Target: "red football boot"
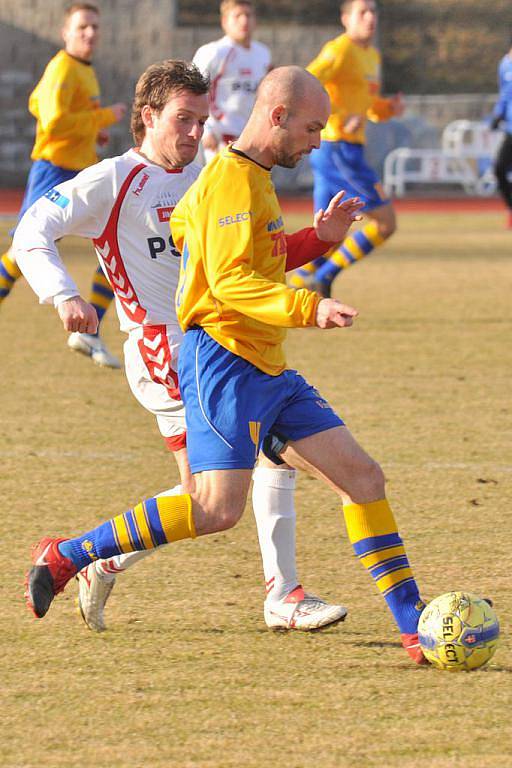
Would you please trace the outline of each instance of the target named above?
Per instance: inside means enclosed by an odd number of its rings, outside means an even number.
[[[420,645],[417,633],[402,633],[401,636],[402,645],[410,657],[415,663],[421,665],[430,664],[424,655]]]
[[[25,596],[28,606],[37,618],[42,618],[47,612],[55,595],[62,591],[68,582],[77,572],[77,568],[71,560],[63,556],[58,549],[58,545],[67,539],[63,538],[53,539],[49,537],[44,537],[32,549],[32,558],[33,566],[27,575],[25,584],[26,588]]]

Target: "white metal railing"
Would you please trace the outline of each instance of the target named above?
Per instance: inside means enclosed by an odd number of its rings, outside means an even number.
[[[484,196],[493,194],[497,188],[492,166],[503,135],[497,131],[491,131],[483,121],[455,120],[447,125],[443,131],[440,149],[397,148],[387,155],[384,165],[384,184],[389,194],[393,194],[399,197],[405,195],[407,184],[461,185],[466,193]]]

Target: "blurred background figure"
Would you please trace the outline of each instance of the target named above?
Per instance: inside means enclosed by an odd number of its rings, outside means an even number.
[[[499,97],[494,108],[491,126],[494,130],[501,128],[506,132],[495,162],[495,172],[499,191],[508,209],[507,227],[512,229],[512,46],[501,60],[498,67],[498,77]]]
[[[72,178],[81,170],[97,162],[96,146],[108,143],[108,127],[122,119],[126,110],[124,102],[101,108],[99,84],[91,61],[99,39],[99,11],[96,5],[89,3],[74,3],[65,9],[61,34],[65,46],[49,62],[40,80],[30,95],[28,109],[37,121],[35,142],[31,155],[32,163],[18,220],[35,201],[44,195],[50,196],[55,185]],[[108,351],[100,338],[98,331],[95,335],[72,333],[67,341],[70,347],[91,357],[98,364],[114,368],[120,368],[120,362]],[[94,273],[90,299],[97,313],[100,323],[114,295],[107,280],[99,267]],[[20,274],[10,248],[0,257],[0,303],[6,298]]]
[[[380,96],[381,67],[380,54],[372,44],[377,27],[377,8],[375,0],[345,0],[340,5],[341,22],[346,32],[326,44],[308,68],[320,81],[329,93],[332,111],[326,127],[323,132],[320,148],[312,153],[311,160],[314,179],[314,211],[325,209],[333,195],[340,190],[345,190],[348,196],[357,196],[366,203],[363,211],[369,220],[362,229],[351,234],[340,246],[333,249],[326,257],[322,257],[296,271],[289,282],[295,288],[310,287],[325,297],[330,297],[332,283],[340,272],[370,253],[392,235],[396,228],[395,212],[380,183],[377,175],[364,158],[365,128],[368,119],[378,122],[402,115],[404,108],[401,94],[386,99]]]
[[[256,14],[251,0],[223,0],[220,5],[220,20],[225,36],[200,47],[195,54],[193,60],[203,74],[208,74],[211,83],[210,98],[210,117],[206,125],[202,143],[206,162],[229,143],[238,138],[251,113],[258,84],[271,67],[271,54],[268,47],[252,39],[256,24]]]

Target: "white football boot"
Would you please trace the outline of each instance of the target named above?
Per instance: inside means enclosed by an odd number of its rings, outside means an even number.
[[[72,332],[68,338],[67,344],[72,349],[85,355],[90,357],[98,365],[115,369],[121,368],[121,363],[107,348],[99,336],[94,336],[89,334],[77,332]]]
[[[114,586],[115,582],[115,577],[111,577],[107,579],[101,577],[98,573],[94,561],[76,575],[79,587],[78,598],[78,607],[81,615],[85,623],[91,630],[99,632],[104,631],[106,627],[104,619],[104,608]]]
[[[317,597],[307,593],[301,587],[297,587],[285,599],[278,601],[274,601],[267,598],[264,603],[264,618],[267,625],[270,629],[296,630],[309,631],[332,625],[344,620],[348,611],[344,606],[331,604]]]

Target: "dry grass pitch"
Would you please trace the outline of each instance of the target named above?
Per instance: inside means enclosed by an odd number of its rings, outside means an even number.
[[[3,544],[0,556],[3,648],[1,765],[5,768],[81,768],[85,765],[107,765],[111,768],[311,768],[377,767],[382,768],[489,768],[511,765],[512,743],[510,724],[512,654],[509,640],[512,482],[511,327],[512,238],[498,215],[402,215],[399,232],[381,254],[350,270],[337,284],[336,295],[361,310],[356,327],[347,331],[294,331],[288,339],[289,362],[305,373],[332,402],[367,450],[383,463],[389,482],[389,494],[424,596],[462,588],[493,597],[502,625],[502,642],[488,668],[476,673],[450,674],[413,666],[398,645],[398,634],[372,583],[350,553],[336,497],[317,482],[301,476],[298,495],[298,557],[303,584],[324,597],[343,601],[351,609],[346,623],[313,636],[268,633],[262,618],[263,584],[251,509],[233,532],[167,547],[119,579],[108,607],[109,632],[97,636],[84,628],[75,612],[75,584],[71,584],[43,621],[36,622],[24,607],[22,586],[31,544],[44,534],[73,534],[88,528],[178,481],[152,419],[134,402],[122,373],[100,369],[68,349],[56,313],[38,305],[27,284],[19,284],[0,312],[1,418],[0,452],[2,471]],[[90,245],[68,239],[60,249],[85,292],[94,264]],[[121,355],[122,338],[111,310],[103,332],[111,349]],[[2,243],[7,243],[7,222],[2,222]],[[303,223],[289,216],[290,231]]]

